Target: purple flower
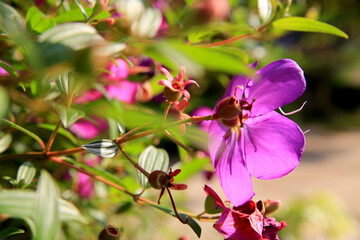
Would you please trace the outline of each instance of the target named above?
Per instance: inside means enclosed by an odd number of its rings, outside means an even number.
[[[80,119],[69,127],[70,130],[79,137],[85,139],[92,139],[96,137],[103,132],[107,130],[108,126],[107,122],[104,120],[100,118],[92,116],[92,122],[89,121],[85,119],[84,118]]]
[[[305,92],[306,84],[302,69],[292,59],[282,59],[274,62],[257,71],[250,79],[244,76],[235,76],[230,83],[221,101],[217,104],[215,118],[211,123],[209,129],[209,151],[217,175],[227,198],[236,206],[242,205],[254,196],[252,185],[251,176],[261,179],[273,179],[281,177],[289,173],[298,165],[305,148],[305,139],[304,134],[297,124],[274,111],[274,110],[295,100]]]

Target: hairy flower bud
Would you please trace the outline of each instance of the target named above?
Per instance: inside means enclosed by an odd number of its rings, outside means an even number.
[[[168,87],[165,87],[164,90],[164,95],[167,101],[168,100],[170,102],[174,102],[178,101],[181,97],[183,93],[179,92],[180,91],[175,91]]]
[[[119,229],[116,228],[110,225],[107,225],[100,233],[98,237],[98,240],[119,240],[120,238],[120,233]]]
[[[241,111],[238,104],[239,103],[238,99],[234,96],[230,97],[228,97],[221,100],[217,107],[217,111],[216,112],[214,115],[215,118],[219,118],[225,120],[232,120],[238,117]]]
[[[159,170],[155,170],[149,175],[148,179],[149,183],[153,188],[158,189],[162,189],[166,188],[170,181],[170,180],[167,173],[164,172]]]

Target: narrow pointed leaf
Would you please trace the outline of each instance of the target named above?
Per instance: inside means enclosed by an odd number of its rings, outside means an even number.
[[[4,240],[9,238],[10,237],[14,235],[19,234],[25,233],[26,232],[22,229],[15,228],[11,227],[9,227],[4,230],[0,231],[0,240]]]
[[[36,172],[36,169],[31,162],[24,162],[19,168],[17,174],[16,183],[19,185],[21,181],[23,182],[24,186],[30,185],[32,181],[35,176]]]
[[[1,86],[0,87],[0,103],[1,101],[0,108],[0,118],[5,118],[9,110],[8,106],[9,104],[9,97],[7,92],[6,89]]]
[[[184,221],[187,217],[189,220],[189,222],[187,223],[192,229],[194,231],[198,238],[200,238],[201,234],[201,228],[197,222],[194,219],[187,215],[182,213],[179,213],[180,216]],[[171,209],[166,208],[162,206],[148,203],[145,203],[148,205],[154,207],[158,209],[175,217],[177,217],[176,216],[173,210]]]
[[[88,18],[87,14],[84,8],[78,0],[75,0],[75,2],[84,16],[86,18],[83,20],[87,20]]]
[[[335,35],[341,37],[348,39],[348,35],[339,29],[331,25],[311,19],[300,17],[289,17],[287,18],[282,18],[277,20],[272,23],[272,26],[277,29],[293,31],[311,32],[324,33]]]
[[[36,233],[35,240],[43,240],[54,239],[57,233],[60,229],[60,223],[59,204],[58,199],[60,194],[58,189],[54,181],[50,175],[47,171],[43,170],[39,179],[39,183],[37,189],[36,195],[36,199],[34,220],[36,227]]]
[[[1,119],[1,120],[9,125],[14,128],[26,134],[34,139],[44,148],[45,145],[44,144],[40,137],[35,134],[32,132],[16,124],[5,119]]]
[[[107,180],[120,186],[124,187],[123,183],[114,175],[108,172],[101,169],[97,169],[93,167],[89,166],[85,164],[74,160],[69,158],[63,158],[63,160],[72,164],[79,167],[83,168],[89,172],[90,172]]]
[[[153,146],[149,146],[141,153],[139,159],[138,164],[144,169],[150,173],[156,170],[167,171],[169,164],[169,158],[168,154],[164,149],[156,148]],[[142,173],[138,171],[138,178],[142,187],[146,188],[150,187],[147,177],[142,174]]]
[[[0,61],[0,67],[2,68],[8,73],[13,76],[18,77],[19,77],[19,75],[15,68],[12,67],[12,66],[1,60]]]
[[[118,152],[118,148],[116,144],[111,140],[107,139],[101,139],[103,140],[99,140],[80,146],[84,149],[89,152],[101,157],[111,158],[115,156]]]

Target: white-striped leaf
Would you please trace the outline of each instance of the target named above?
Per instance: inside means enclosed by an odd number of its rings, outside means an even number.
[[[5,152],[3,151],[7,150],[10,145],[12,141],[12,135],[9,133],[3,134],[5,133],[0,132],[0,153]]]
[[[169,162],[169,157],[167,152],[163,149],[157,148],[153,146],[149,146],[141,153],[139,159],[138,164],[144,169],[150,173],[156,170],[166,171],[168,170]],[[147,177],[142,174],[142,173],[138,171],[138,177],[142,187],[146,188],[150,187]]]
[[[81,84],[79,81],[75,81],[74,74],[70,71],[68,71],[58,75],[60,76],[55,81],[58,88],[62,93],[66,95],[70,95],[70,93],[75,94],[78,92],[81,86]]]
[[[89,152],[101,157],[111,158],[115,156],[118,152],[118,148],[115,143],[111,140],[107,139],[102,139],[80,146],[84,149]]]
[[[18,170],[17,175],[16,182],[18,186],[21,184],[26,187],[26,186],[30,184],[35,176],[36,172],[36,169],[31,162],[26,162],[20,166]]]
[[[34,208],[35,212],[34,217],[35,226],[36,230],[35,240],[42,240],[55,239],[56,233],[59,231],[60,227],[59,201],[58,201],[60,193],[54,181],[48,172],[42,169],[37,189],[36,200]]]

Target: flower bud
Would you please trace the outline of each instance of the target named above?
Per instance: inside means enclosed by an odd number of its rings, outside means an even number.
[[[164,172],[159,170],[155,170],[149,175],[148,180],[149,184],[154,188],[157,189],[161,189],[166,188],[170,181],[170,180],[167,173]]]
[[[119,240],[120,238],[120,233],[119,229],[116,228],[110,225],[108,225],[101,231],[98,237],[98,240]]]
[[[234,96],[225,98],[218,104],[216,113],[215,113],[214,117],[226,120],[233,120],[234,118],[238,118],[239,115],[241,111],[238,104],[238,99]]]
[[[181,97],[183,93],[179,92],[180,91],[175,91],[168,87],[165,87],[164,90],[164,95],[167,101],[168,100],[170,102],[174,102],[178,101]]]
[[[274,212],[278,209],[280,208],[280,202],[281,204],[280,200],[268,200],[264,203],[265,207],[265,215],[266,215],[270,214]]]

